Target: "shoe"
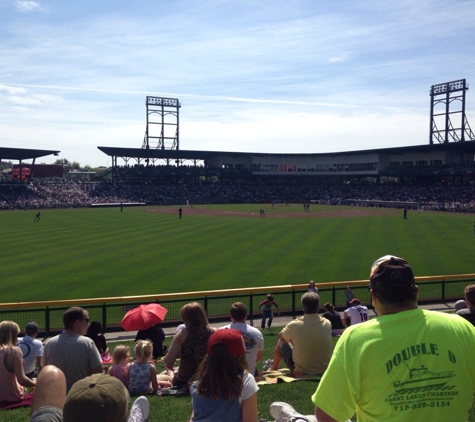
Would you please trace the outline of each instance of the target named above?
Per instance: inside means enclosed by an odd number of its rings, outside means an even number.
[[[268,359],[264,362],[263,369],[265,371],[266,371],[270,369],[273,365],[273,359]]]
[[[270,413],[273,418],[278,422],[312,422],[310,419],[296,412],[294,408],[290,405],[284,402],[273,402],[270,406]]]
[[[141,396],[136,399],[131,408],[129,415],[128,422],[147,422],[149,415],[149,404],[148,400],[145,396]]]

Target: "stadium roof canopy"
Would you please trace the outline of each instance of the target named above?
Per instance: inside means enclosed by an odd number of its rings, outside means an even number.
[[[10,148],[0,147],[0,160],[16,160],[21,161],[30,159],[34,159],[50,155],[54,155],[57,156],[61,151],[45,150],[30,149]]]
[[[180,159],[203,160],[221,156],[235,157],[264,156],[287,156],[292,155],[312,157],[333,156],[342,156],[381,153],[401,154],[406,153],[427,153],[436,151],[459,152],[475,152],[475,141],[466,141],[462,142],[443,144],[429,144],[412,146],[372,149],[352,151],[321,153],[269,153],[247,152],[213,151],[182,150],[133,148],[111,147],[106,147],[98,146],[99,150],[112,157],[123,157],[145,159]]]

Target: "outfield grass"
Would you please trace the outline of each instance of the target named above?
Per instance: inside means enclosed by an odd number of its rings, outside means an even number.
[[[33,223],[35,211],[0,212],[0,228],[3,239],[1,277],[2,302],[103,297],[305,283],[311,279],[320,282],[367,279],[371,263],[383,254],[390,253],[402,256],[410,262],[417,276],[474,273],[475,238],[473,234],[473,215],[426,212],[421,213],[409,212],[407,221],[402,219],[402,211],[376,210],[377,215],[356,217],[327,216],[329,212],[342,212],[346,207],[310,206],[310,216],[301,214],[302,205],[272,208],[268,205],[231,205],[227,206],[209,206],[208,209],[243,212],[246,216],[193,216],[185,208],[183,220],[179,220],[173,206],[173,213],[155,213],[149,208],[102,209],[43,210],[40,223]],[[313,413],[310,397],[317,385],[315,381],[303,381],[295,383],[262,386],[258,394],[259,417],[271,420],[267,409],[273,401],[286,401],[304,413]],[[190,397],[155,397],[150,397],[151,421],[188,420],[191,410]],[[0,412],[1,422],[18,422],[28,420],[29,408]],[[266,345],[264,359],[271,357],[280,327],[264,331]],[[260,219],[256,213],[263,206],[266,210],[266,219]],[[473,406],[468,421],[475,422]],[[290,214],[285,218],[281,217],[282,213]]]
[[[272,208],[268,205],[246,205],[208,206],[212,210],[242,212],[243,216],[215,216],[194,215],[185,208],[183,220],[179,220],[173,206],[172,213],[156,213],[153,208],[127,208],[121,213],[118,208],[43,210],[40,223],[33,223],[35,211],[0,212],[0,225],[3,241],[1,276],[3,302],[106,297],[307,283],[311,278],[317,282],[342,281],[366,279],[372,262],[382,255],[390,253],[402,256],[410,262],[417,276],[474,273],[474,259],[473,215],[426,212],[409,212],[408,219],[403,221],[401,210],[375,209],[375,215],[356,217],[338,216],[349,207],[310,206],[310,214],[303,214],[301,204]],[[258,218],[258,209],[266,208],[267,218]],[[369,209],[350,207],[352,211],[364,213]]]

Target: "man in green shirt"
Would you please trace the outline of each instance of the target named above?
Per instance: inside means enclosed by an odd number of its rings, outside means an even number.
[[[347,421],[356,412],[358,422],[394,422],[423,420],[438,421],[466,421],[475,388],[475,328],[460,317],[439,312],[421,310],[417,305],[418,291],[411,267],[404,259],[386,255],[373,264],[370,275],[371,299],[379,318],[347,329],[336,346],[330,363],[312,399],[316,407],[316,417],[319,422]]]
[[[315,416],[302,416],[286,403],[278,402],[271,405],[271,413],[279,421],[290,420],[327,422],[346,421],[356,413],[358,422],[409,422],[426,420],[432,422],[463,422],[467,420],[475,389],[475,327],[457,315],[420,309],[417,304],[418,290],[411,267],[404,259],[386,255],[373,264],[370,274],[370,285],[372,302],[379,317],[346,329],[336,345],[330,362],[312,398],[315,407]]]

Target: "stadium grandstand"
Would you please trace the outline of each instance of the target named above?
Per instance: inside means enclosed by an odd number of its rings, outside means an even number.
[[[178,99],[146,96],[147,117],[145,135],[141,148],[98,146],[99,150],[111,158],[112,167],[101,174],[87,173],[87,179],[64,180],[60,177],[40,177],[40,166],[34,167],[35,159],[50,154],[58,155],[59,151],[52,151],[0,148],[1,160],[18,160],[16,180],[4,177],[0,191],[0,209],[81,206],[102,203],[118,204],[131,202],[161,205],[184,203],[188,200],[194,203],[247,203],[292,201],[331,204],[357,203],[370,205],[425,206],[425,208],[475,212],[475,136],[465,115],[468,86],[464,79],[431,86],[431,100],[429,142],[423,145],[328,153],[302,153],[298,154],[180,150],[179,112],[181,105]],[[21,169],[28,158],[34,160],[24,177]],[[46,188],[39,188],[39,184],[47,184]]]
[[[205,151],[180,150],[179,112],[181,105],[178,99],[146,96],[147,118],[144,140],[141,148],[97,147],[112,159],[112,176],[114,181],[141,182],[145,179],[151,183],[198,183],[202,182],[268,184],[291,183],[304,183],[359,184],[369,182],[377,184],[386,183],[411,184],[416,183],[466,184],[473,182],[475,136],[469,125],[465,112],[466,94],[468,87],[465,79],[431,86],[430,94],[431,98],[429,143],[425,145],[344,152],[287,154]]]

